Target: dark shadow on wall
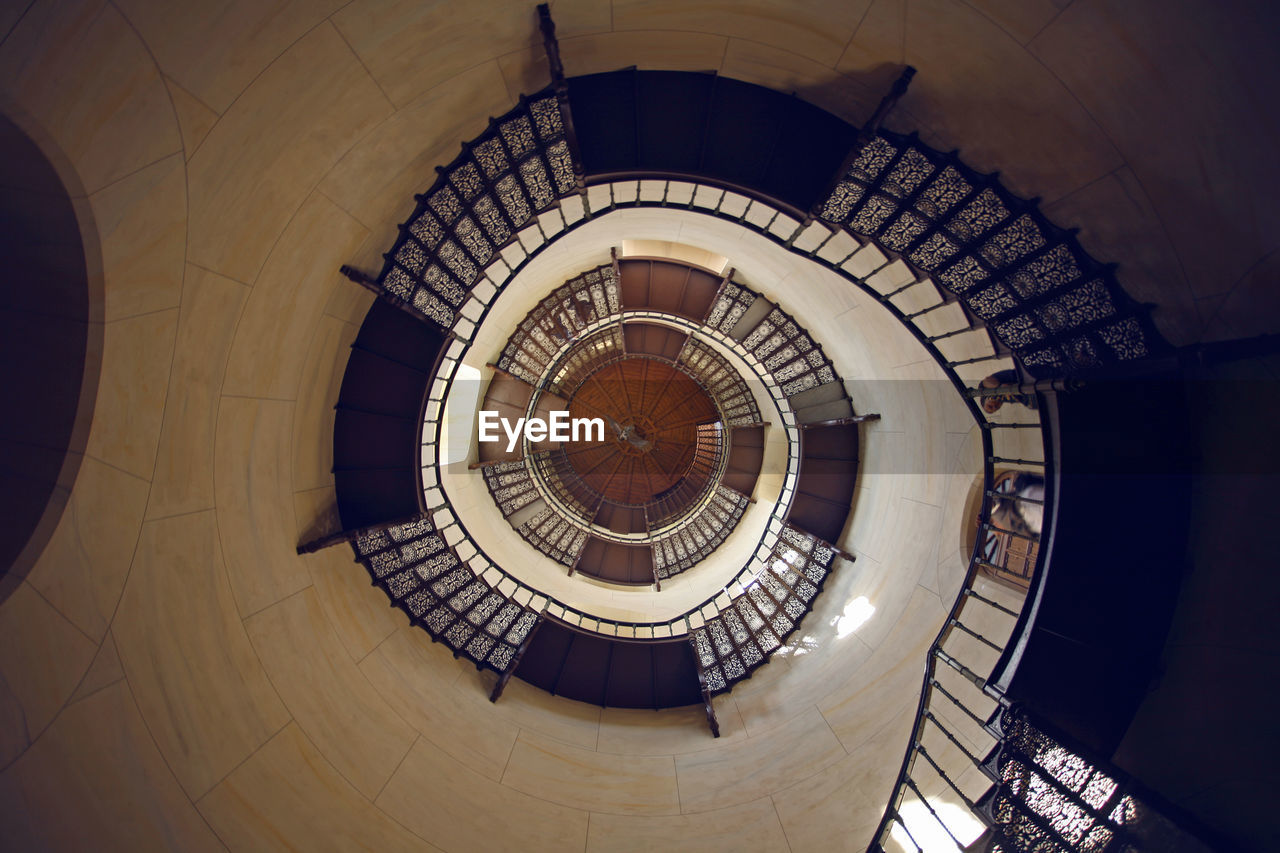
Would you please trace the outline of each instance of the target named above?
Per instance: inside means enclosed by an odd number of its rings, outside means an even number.
[[[0,601],[21,583],[54,533],[68,501],[86,446],[101,360],[102,340],[101,262],[86,196],[65,159],[51,145],[38,144],[15,122],[0,115],[0,253],[4,258],[4,280],[0,287],[0,389],[3,408],[0,429]]]

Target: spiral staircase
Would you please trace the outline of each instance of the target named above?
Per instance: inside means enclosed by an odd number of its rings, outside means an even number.
[[[753,558],[711,599],[660,625],[600,618],[540,592],[493,562],[448,504],[435,453],[444,406],[462,358],[507,283],[555,241],[597,217],[628,208],[668,208],[728,221],[844,278],[896,317],[938,363],[982,430],[984,468],[978,533],[1023,538],[1039,546],[1022,607],[1009,607],[977,591],[975,578],[1011,572],[978,548],[946,624],[930,650],[917,719],[893,796],[871,849],[926,849],[923,833],[942,831],[957,850],[1203,849],[1134,783],[1104,766],[1106,749],[1074,736],[1069,710],[1058,719],[1027,713],[1036,692],[1018,670],[1042,648],[1051,563],[1070,549],[1054,537],[1062,500],[1059,391],[1065,382],[1168,353],[1143,308],[1119,289],[1112,267],[1097,262],[1026,200],[948,154],[873,126],[860,131],[796,98],[712,75],[628,70],[556,82],[495,120],[422,193],[377,276],[345,267],[348,277],[379,294],[353,347],[337,409],[334,460],[343,530],[299,550],[348,540],[375,583],[431,637],[495,675],[493,700],[513,675],[556,694],[607,706],[660,708],[701,703],[717,735],[713,699],[766,663],[810,611],[830,572],[851,557],[837,546],[854,497],[861,420],[829,363],[794,316],[725,275],[719,283],[686,266],[682,281],[664,260],[622,258],[563,285],[569,294],[613,277],[618,303],[582,320],[584,328],[620,309],[683,319],[750,354],[780,411],[794,451],[784,488]],[[615,534],[643,534],[650,528],[571,483],[561,448],[539,448],[536,455],[492,453],[479,461],[493,500],[523,539],[564,567],[623,583],[659,583],[712,544],[667,536],[637,546],[564,523],[534,469],[561,484],[559,498]],[[514,411],[535,411],[561,348],[548,346],[537,359],[532,323],[494,365],[488,395]],[[742,513],[752,489],[754,459],[730,454],[709,494],[720,521]],[[1008,501],[1041,507],[1044,527],[1031,531],[1000,527],[994,510]],[[637,324],[620,347],[676,362],[685,348],[659,336],[642,337]],[[997,491],[996,470],[1032,472],[1046,483],[1042,499]],[[983,411],[982,399],[1010,392],[1038,398],[1038,407]],[[1017,370],[1017,382],[980,388],[980,379],[1003,370]],[[960,803],[976,823],[956,823],[941,802]],[[758,447],[750,420],[733,447]],[[647,550],[636,560],[617,549]]]

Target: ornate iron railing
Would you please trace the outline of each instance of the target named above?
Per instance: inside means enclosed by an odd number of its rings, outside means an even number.
[[[1027,537],[1027,531],[1001,530],[993,521],[994,465],[1033,471],[1044,479],[1044,534],[1051,530],[1054,470],[1045,448],[1051,438],[1040,416],[988,417],[968,394],[979,379],[999,368],[1020,367],[1036,377],[1062,376],[1151,355],[1166,347],[1141,307],[1120,289],[1112,267],[1091,259],[1073,235],[1047,221],[1035,200],[1019,199],[1001,186],[996,175],[983,175],[910,136],[879,132],[856,148],[829,195],[807,215],[745,190],[678,180],[611,177],[585,187],[561,75],[557,87],[524,99],[449,165],[406,224],[374,288],[454,333],[425,405],[423,495],[436,527],[460,559],[495,590],[585,629],[618,636],[673,636],[719,620],[761,584],[785,525],[775,509],[753,559],[722,591],[686,614],[658,625],[604,620],[582,613],[522,584],[485,557],[445,501],[431,448],[450,382],[475,330],[507,282],[550,242],[597,216],[636,206],[681,209],[735,223],[841,276],[878,302],[916,338],[965,400],[981,435],[983,452],[981,529]],[[1006,744],[999,708],[972,650],[1002,651],[1002,644],[972,627],[977,622],[1018,618],[1018,611],[980,593],[974,583],[982,562],[976,545],[963,586],[927,659],[924,686],[908,752],[872,850],[887,844],[896,827],[919,850],[911,828],[932,820],[958,848],[969,844],[940,811],[929,787],[949,790],[965,812],[979,819],[979,831],[1012,849],[1026,849],[1006,815],[1021,814],[1028,825],[1043,830],[1047,817],[1035,810],[1032,784],[1004,777],[1000,766],[963,781],[929,744],[940,738],[961,757],[959,767],[985,768],[980,742]],[[1077,849],[1081,840],[1060,833],[1041,849]],[[976,778],[997,793],[992,799],[964,788]],[[1116,818],[1092,806],[1094,825]],[[768,370],[800,363],[799,351]],[[1047,775],[1018,776],[1053,788]],[[776,398],[790,396],[777,382],[769,381]],[[1038,453],[1028,437],[1043,430]],[[904,814],[918,802],[917,818]]]

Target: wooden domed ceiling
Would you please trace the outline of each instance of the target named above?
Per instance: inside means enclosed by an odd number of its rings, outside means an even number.
[[[699,426],[718,423],[720,416],[715,405],[700,384],[678,367],[647,357],[630,357],[596,370],[581,386],[570,401],[569,410],[572,418],[602,418],[607,425],[604,441],[584,440],[567,443],[564,451],[575,473],[605,500],[626,505],[645,505],[677,486],[689,472],[699,448]]]

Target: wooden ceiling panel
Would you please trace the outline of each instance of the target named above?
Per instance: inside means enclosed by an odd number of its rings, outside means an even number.
[[[713,402],[693,379],[674,366],[647,358],[633,357],[607,365],[582,384],[569,403],[571,418],[602,418],[606,425],[604,441],[572,441],[565,444],[565,453],[576,475],[609,502],[632,505],[646,504],[678,483],[689,471],[697,446],[697,424],[717,421],[718,413]]]

